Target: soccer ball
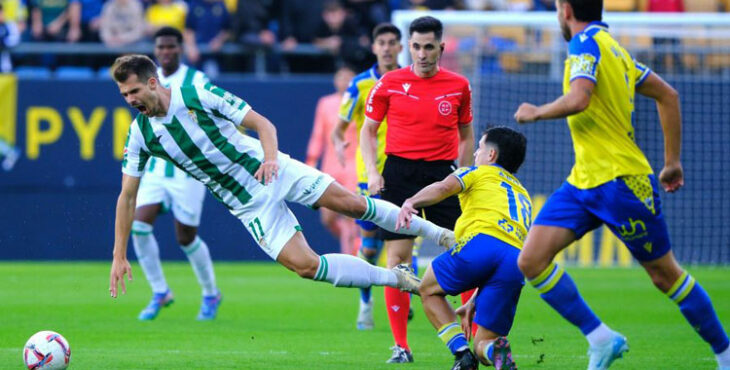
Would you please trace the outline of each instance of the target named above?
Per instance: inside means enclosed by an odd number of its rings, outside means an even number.
[[[23,352],[23,360],[28,369],[43,369],[54,370],[67,368],[70,360],[70,347],[66,339],[58,333],[51,331],[41,331],[31,336],[26,343]]]

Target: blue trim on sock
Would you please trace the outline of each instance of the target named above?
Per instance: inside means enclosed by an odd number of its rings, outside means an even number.
[[[361,241],[362,239],[361,248],[376,249],[377,249],[377,242],[378,240],[374,237],[363,237],[362,236]]]
[[[550,290],[545,293],[541,294],[541,297],[567,320],[579,328],[585,336],[599,326],[601,322],[583,299],[573,281],[566,271],[560,278],[556,284]]]
[[[727,349],[730,344],[728,337],[720,322],[711,302],[710,297],[699,283],[695,281],[693,288],[685,298],[678,305],[681,312],[690,324],[706,342],[710,344],[715,355]]]
[[[464,334],[460,333],[449,340],[447,346],[452,353],[452,354],[456,354],[458,350],[463,348],[466,347],[468,348],[468,343]]]

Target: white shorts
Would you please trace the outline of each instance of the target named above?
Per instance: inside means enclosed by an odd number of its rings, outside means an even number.
[[[266,186],[265,190],[258,193],[240,209],[231,211],[243,224],[262,250],[275,261],[284,246],[301,228],[298,221],[285,202],[295,202],[310,207],[315,204],[334,180],[331,176],[294,159],[280,157],[278,178]]]
[[[140,207],[153,204],[161,204],[164,210],[171,210],[176,220],[185,225],[197,227],[200,223],[205,195],[205,187],[203,184],[191,177],[179,178],[173,178],[163,177],[147,171],[142,177],[136,200],[136,206]]]

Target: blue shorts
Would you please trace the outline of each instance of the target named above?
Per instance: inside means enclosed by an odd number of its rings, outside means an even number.
[[[370,221],[356,220],[356,224],[360,226],[364,231],[374,231],[378,229],[378,226]],[[358,194],[365,196],[369,196],[368,188],[368,184],[360,182],[358,185]],[[370,196],[373,198],[380,198],[380,195]]]
[[[457,251],[456,246],[436,257],[431,266],[437,281],[443,290],[449,295],[456,295],[474,288],[479,287],[479,291],[475,303],[476,310],[474,322],[483,327],[500,335],[507,335],[511,329],[521,291],[525,283],[524,278],[517,265],[517,260],[520,250],[494,237],[483,234],[478,234]]]
[[[586,233],[605,223],[616,236],[623,241],[635,258],[640,261],[651,261],[663,256],[669,251],[671,246],[666,223],[662,213],[657,181],[654,175],[620,177],[591,189],[579,189],[566,182],[547,200],[534,222],[537,225],[562,227],[572,230],[578,240]]]

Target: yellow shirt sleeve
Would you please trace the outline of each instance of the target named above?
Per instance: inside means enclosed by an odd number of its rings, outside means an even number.
[[[462,192],[468,190],[473,183],[475,177],[473,172],[479,167],[473,166],[469,167],[462,167],[456,170],[452,175],[455,176],[460,183],[462,187]]]

